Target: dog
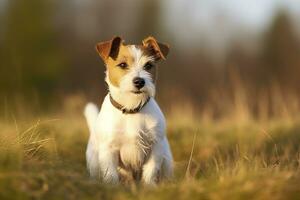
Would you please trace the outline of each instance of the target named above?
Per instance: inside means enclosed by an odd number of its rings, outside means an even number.
[[[121,37],[114,37],[110,40],[96,44],[96,50],[104,62],[106,67],[106,76],[105,80],[108,86],[109,93],[106,96],[99,112],[97,107],[92,103],[87,104],[84,112],[90,133],[86,154],[87,166],[90,176],[94,178],[100,178],[103,182],[111,184],[117,184],[130,175],[135,182],[141,182],[146,185],[155,185],[164,179],[171,179],[173,172],[173,160],[172,155],[166,135],[166,125],[165,118],[157,103],[154,98],[155,92],[155,85],[157,73],[157,63],[162,60],[165,60],[169,50],[169,46],[159,42],[153,37],[149,37],[143,40],[141,45],[126,45]]]

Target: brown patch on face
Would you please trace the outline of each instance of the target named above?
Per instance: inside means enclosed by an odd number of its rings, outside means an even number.
[[[110,57],[105,61],[108,72],[108,76],[110,83],[119,88],[122,77],[126,75],[134,65],[135,59],[132,54],[131,49],[132,45],[125,45],[121,44],[119,48],[119,53],[116,59],[114,59]],[[148,61],[154,66],[150,68],[152,69],[146,70],[146,71],[150,73],[153,81],[155,83],[157,78],[157,74],[156,63],[159,59],[155,57],[157,56],[151,49],[151,48],[140,45],[135,45],[136,48],[141,50],[143,52],[143,56],[152,57],[154,58],[154,61]],[[126,69],[123,69],[117,65],[121,64],[119,63],[124,63],[128,64]],[[145,62],[144,65],[146,64]]]
[[[134,60],[130,52],[130,46],[121,44],[120,48],[119,49],[119,53],[116,59],[109,57],[105,62],[108,72],[108,76],[110,83],[117,87],[119,87],[120,83],[120,81],[124,75],[125,75],[129,72],[131,67],[133,66]],[[117,66],[121,63],[125,63],[127,64],[127,68],[125,69],[123,69],[119,66]]]

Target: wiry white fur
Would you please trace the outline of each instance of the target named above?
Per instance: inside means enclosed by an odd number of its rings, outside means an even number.
[[[127,109],[133,109],[139,106],[140,103],[144,103],[147,100],[148,96],[153,97],[155,96],[155,87],[150,73],[143,69],[144,65],[149,61],[153,61],[153,58],[148,56],[143,55],[141,50],[132,45],[130,49],[131,53],[134,58],[134,62],[130,69],[130,72],[125,75],[120,82],[120,87],[116,87],[111,84],[108,77],[108,72],[106,72],[106,81],[109,86],[109,90],[114,99],[122,105]],[[131,81],[136,77],[142,77],[145,81],[145,86],[141,90],[143,93],[137,95],[131,92],[136,90]]]
[[[149,74],[143,69],[143,65],[151,58],[144,56],[140,50],[132,46],[131,50],[135,63],[131,70],[121,81],[120,87],[116,87],[110,84],[108,77],[106,80],[109,86],[109,91],[114,99],[128,109],[136,108],[141,102],[145,102],[149,96],[152,97],[139,113],[131,114],[124,114],[110,103],[109,93],[105,98],[96,120],[93,119],[95,108],[88,105],[86,109],[86,115],[91,133],[86,153],[88,168],[92,177],[98,177],[100,174],[103,181],[109,183],[118,183],[120,179],[118,171],[121,161],[126,170],[138,171],[142,172],[142,180],[145,184],[152,185],[162,178],[169,178],[172,174],[173,166],[172,164],[173,160],[165,132],[166,126],[164,117],[159,107],[154,99],[155,87]],[[133,88],[132,79],[137,76],[144,78],[146,82],[142,94],[136,94],[132,93]]]

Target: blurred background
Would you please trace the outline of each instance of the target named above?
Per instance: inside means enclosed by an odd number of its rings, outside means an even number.
[[[20,0],[0,0],[0,199],[186,199],[286,199],[300,199],[300,24],[300,0],[294,0]],[[157,100],[167,120],[167,134],[175,161],[175,181],[154,190],[140,187],[108,187],[90,180],[86,172],[85,150],[89,134],[83,115],[83,108],[89,100],[100,105],[107,91],[104,81],[105,66],[95,50],[95,43],[111,39],[115,35],[121,35],[128,44],[138,44],[149,35],[171,46],[169,58],[158,65]]]
[[[148,1],[132,0],[128,1],[94,0],[29,0],[0,0],[0,113],[5,116],[10,112],[18,113],[27,108],[32,112],[43,112],[60,109],[70,105],[82,105],[87,101],[100,102],[106,92],[104,81],[104,65],[94,49],[96,42],[107,40],[116,35],[122,36],[127,43],[137,44],[151,34],[160,41],[170,44],[172,50],[167,60],[159,65],[159,74],[157,98],[164,110],[171,111],[174,107],[191,112],[204,113],[211,118],[216,118],[232,112],[239,112],[238,117],[252,117],[262,119],[274,116],[291,115],[299,111],[300,83],[300,2],[296,0],[266,0],[260,1],[246,0],[242,1],[234,0],[154,0]]]

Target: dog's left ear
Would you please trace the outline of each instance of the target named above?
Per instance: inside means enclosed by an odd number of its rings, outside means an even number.
[[[150,36],[148,37],[142,41],[143,45],[151,50],[156,55],[158,59],[163,59],[165,60],[169,52],[169,45],[158,42],[154,37]]]
[[[123,41],[121,37],[117,36],[116,36],[111,39],[111,40],[103,42],[98,43],[96,46],[96,50],[99,54],[101,58],[102,58],[104,62],[110,57],[114,59],[116,59],[118,55],[120,47]]]

